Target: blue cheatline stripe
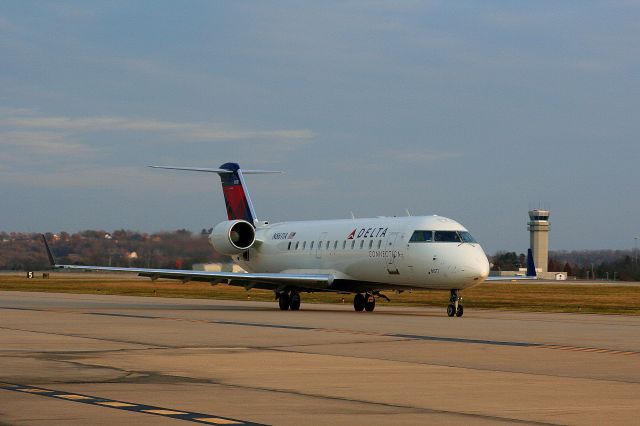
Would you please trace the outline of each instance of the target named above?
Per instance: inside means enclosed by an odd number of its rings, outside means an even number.
[[[156,415],[164,417],[210,425],[263,425],[265,424],[251,422],[227,417],[214,415],[160,407],[116,400],[70,392],[61,391],[19,384],[0,382],[0,389],[14,391],[28,394],[44,396],[69,401],[76,402],[109,408],[146,414]]]

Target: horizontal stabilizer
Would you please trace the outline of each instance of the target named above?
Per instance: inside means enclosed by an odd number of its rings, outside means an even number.
[[[174,170],[189,171],[202,172],[223,174],[227,174],[234,173],[232,170],[222,169],[205,168],[183,167],[165,166],[161,166],[149,165],[148,167],[152,168]],[[241,169],[243,174],[269,174],[284,173],[281,171],[257,170],[249,170]]]

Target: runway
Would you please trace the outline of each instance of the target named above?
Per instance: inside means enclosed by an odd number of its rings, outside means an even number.
[[[128,423],[161,425],[200,424],[350,424],[599,424],[634,423],[640,416],[640,317],[604,315],[530,313],[466,310],[464,318],[448,318],[442,309],[377,306],[375,313],[354,312],[350,305],[304,305],[299,312],[279,312],[276,303],[15,292],[0,292],[0,425],[101,424]]]

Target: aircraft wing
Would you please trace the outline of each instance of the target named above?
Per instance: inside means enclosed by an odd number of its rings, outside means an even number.
[[[184,282],[192,281],[207,282],[214,284],[224,283],[231,285],[242,286],[248,289],[255,288],[273,290],[283,290],[288,286],[294,286],[301,289],[318,291],[329,290],[334,278],[331,274],[293,274],[271,273],[249,273],[215,272],[167,269],[137,268],[67,265],[57,264],[54,258],[46,240],[43,235],[43,239],[51,266],[56,269],[85,270],[111,272],[123,272],[136,273],[140,276],[156,279],[160,278],[180,280]]]

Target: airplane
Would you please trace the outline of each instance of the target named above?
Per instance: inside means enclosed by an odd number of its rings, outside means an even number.
[[[267,170],[244,170],[236,163],[224,163],[218,169],[206,168],[162,166],[148,166],[154,168],[219,174],[221,181],[228,219],[216,225],[209,236],[210,244],[220,253],[229,256],[247,272],[213,272],[165,269],[65,265],[57,264],[45,237],[43,239],[52,268],[136,273],[154,280],[159,278],[206,282],[216,285],[222,283],[244,287],[248,290],[253,288],[273,290],[281,310],[300,310],[301,293],[322,292],[354,293],[353,306],[355,311],[374,311],[377,298],[390,299],[380,292],[386,290],[398,292],[426,289],[448,290],[450,294],[447,315],[451,317],[462,317],[464,312],[460,294],[461,290],[476,286],[486,281],[507,281],[536,278],[531,254],[526,277],[489,277],[489,262],[482,248],[465,227],[454,220],[438,215],[422,216],[359,218],[332,220],[292,221],[272,224],[257,217],[244,177],[250,174],[281,173]]]

